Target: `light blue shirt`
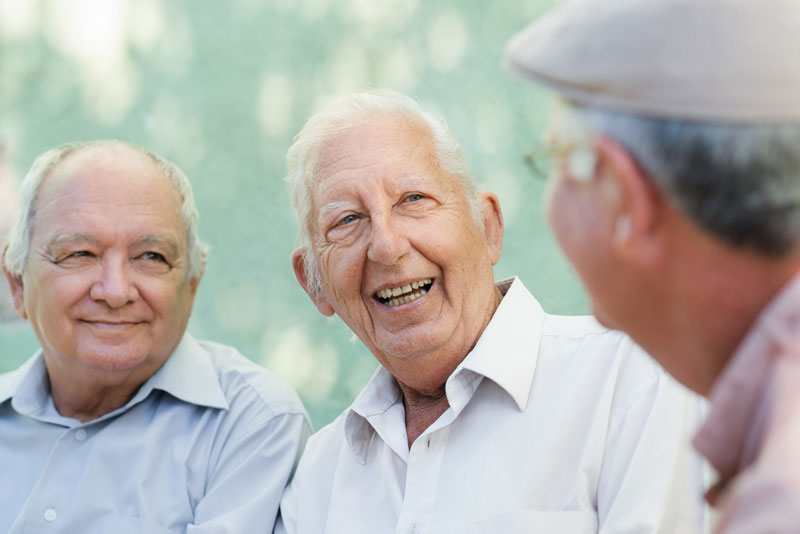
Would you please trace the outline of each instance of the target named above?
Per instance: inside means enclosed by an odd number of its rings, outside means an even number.
[[[0,375],[0,533],[123,533],[239,533],[271,532],[281,497],[311,428],[300,400],[288,386],[228,346],[195,340],[187,334],[169,359],[124,406],[86,424],[60,415],[54,407],[41,350],[15,371]]]

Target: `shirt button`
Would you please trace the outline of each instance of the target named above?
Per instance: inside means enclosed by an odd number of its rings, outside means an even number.
[[[82,442],[86,439],[87,435],[87,431],[81,428],[76,431],[74,436],[77,441]]]
[[[57,519],[57,515],[58,515],[55,509],[51,508],[48,508],[44,513],[44,517],[46,521],[51,522],[55,521]]]

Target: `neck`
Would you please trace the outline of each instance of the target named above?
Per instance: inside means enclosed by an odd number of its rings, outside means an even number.
[[[778,259],[725,246],[706,236],[696,236],[691,246],[675,247],[673,259],[665,263],[665,268],[658,275],[660,293],[656,298],[649,322],[657,327],[650,330],[647,340],[642,339],[642,347],[657,356],[666,354],[665,360],[691,362],[692,372],[678,379],[697,392],[708,397],[716,380],[766,305],[800,269],[800,254]],[[677,250],[686,250],[682,255]]]
[[[125,405],[136,393],[144,382],[158,370],[150,367],[140,368],[133,372],[101,370],[92,369],[89,373],[85,368],[76,375],[73,369],[60,369],[58,364],[50,361],[45,357],[51,393],[55,407],[60,414],[84,422],[96,419]]]
[[[493,316],[503,296],[492,282],[491,290],[487,296],[484,312],[478,321],[472,322],[475,326],[470,336],[465,336],[466,343],[446,346],[439,350],[412,358],[402,358],[391,361],[381,361],[392,374],[402,390],[405,409],[405,419],[409,449],[413,443],[449,406],[445,390],[446,381],[473,348]]]
[[[114,387],[108,388],[98,388],[89,392],[84,392],[80,395],[74,395],[55,387],[51,384],[52,397],[57,411],[63,416],[73,418],[83,422],[87,422],[98,418],[122,406],[130,400],[138,390],[138,387],[132,390],[127,389],[123,390]]]
[[[405,421],[409,449],[416,439],[448,409],[449,405],[445,392],[444,384],[435,390],[425,392],[413,389],[404,384],[398,382],[402,391],[405,411]]]

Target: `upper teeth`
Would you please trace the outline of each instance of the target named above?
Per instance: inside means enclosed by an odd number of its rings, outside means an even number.
[[[413,291],[431,283],[433,281],[429,278],[427,278],[422,280],[413,282],[404,286],[383,289],[378,291],[376,294],[379,298],[386,299],[400,296]]]

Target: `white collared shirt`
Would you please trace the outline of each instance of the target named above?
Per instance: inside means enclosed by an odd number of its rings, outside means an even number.
[[[548,316],[518,279],[514,281],[478,342],[444,385],[450,406],[408,449],[401,392],[390,373],[381,367],[349,409],[310,439],[293,481],[284,496],[276,532],[308,534],[451,533],[626,533],[695,534],[704,530],[703,477],[699,456],[692,451],[688,440],[702,416],[703,401],[680,386],[623,334],[605,329],[589,317]]]
[[[300,400],[288,386],[227,346],[193,340],[187,333],[171,357],[123,407],[87,423],[60,415],[54,406],[41,350],[18,369],[0,376],[0,532],[91,534],[230,533],[267,532],[274,522],[279,501],[310,428]]]

